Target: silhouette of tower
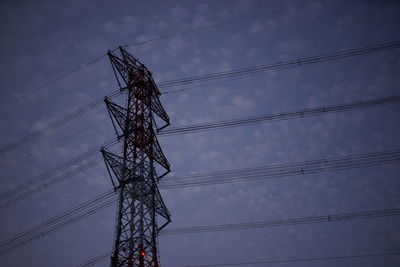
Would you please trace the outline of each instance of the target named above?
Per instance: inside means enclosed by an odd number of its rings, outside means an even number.
[[[156,132],[169,125],[169,118],[162,106],[159,98],[160,93],[152,77],[151,73],[147,68],[120,46],[116,51],[108,52],[109,57],[122,94],[125,98],[125,106],[120,106],[105,97],[105,102],[115,130],[122,145],[122,151],[120,155],[115,154],[102,148],[101,151],[115,190],[119,195],[113,251],[111,258],[111,267],[117,267],[121,266],[136,267],[159,266],[157,238],[160,230],[170,222],[170,214],[165,205],[160,194],[157,184],[161,178],[170,172],[170,165],[162,151],[156,136]],[[156,127],[162,122],[163,127]]]

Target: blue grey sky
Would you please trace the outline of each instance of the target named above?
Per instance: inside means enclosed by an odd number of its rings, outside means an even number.
[[[116,90],[118,86],[105,53],[121,45],[129,45],[126,49],[152,71],[155,81],[160,82],[307,57],[400,40],[400,1],[355,1],[293,1],[229,0],[207,1],[93,1],[4,1],[0,3],[1,32],[0,39],[0,115],[0,148],[5,146]],[[386,51],[239,77],[159,89],[164,93],[160,99],[171,119],[171,127],[290,111],[398,95],[400,80],[400,49]],[[160,136],[159,141],[172,166],[171,176],[295,162],[399,149],[400,104],[392,104],[373,108],[182,135]],[[160,190],[172,215],[172,222],[166,229],[172,228],[282,219],[375,210],[400,208],[399,164],[395,163],[370,167],[261,180]],[[182,235],[160,235],[159,240],[161,266],[174,267],[193,265],[383,253],[400,251],[400,216],[390,216],[381,218]],[[34,140],[0,156],[0,192],[5,192],[105,142],[115,135],[104,104]],[[23,266],[62,267],[75,266],[112,248],[116,204],[102,211],[1,256],[0,266],[15,267]],[[103,163],[91,168],[0,211],[0,242],[113,188]],[[400,255],[351,259],[271,264],[266,266],[352,266],[400,266]],[[69,171],[96,158],[97,155],[71,166]],[[255,18],[222,25],[218,24],[250,16]],[[109,266],[108,259],[95,266]]]

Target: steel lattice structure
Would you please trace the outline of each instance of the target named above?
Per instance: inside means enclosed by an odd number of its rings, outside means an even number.
[[[117,155],[102,148],[101,151],[103,156],[115,190],[119,195],[113,251],[111,258],[111,267],[123,266],[136,267],[159,266],[157,239],[159,231],[170,222],[170,214],[165,205],[160,194],[157,184],[160,179],[170,171],[170,165],[162,151],[156,136],[157,131],[169,125],[169,117],[163,108],[159,99],[161,94],[154,81],[151,73],[147,68],[120,46],[116,51],[108,53],[115,75],[126,100],[126,106],[123,107],[105,98],[106,105],[118,137],[123,145],[121,155]],[[156,121],[164,125],[158,129]],[[161,176],[156,174],[162,170]]]

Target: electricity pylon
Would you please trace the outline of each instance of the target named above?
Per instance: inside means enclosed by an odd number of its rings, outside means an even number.
[[[156,132],[169,125],[169,118],[162,106],[159,98],[161,94],[156,85],[149,70],[141,63],[121,47],[116,51],[108,53],[113,69],[122,93],[125,97],[125,108],[105,97],[105,102],[115,130],[122,144],[122,151],[120,155],[115,154],[102,148],[101,151],[103,156],[115,190],[119,195],[113,251],[111,258],[111,267],[117,267],[121,266],[136,267],[159,266],[157,239],[159,231],[170,222],[170,214],[163,201],[157,185],[158,181],[170,171],[170,165],[162,151],[156,136]],[[159,128],[156,124],[160,122],[165,125]],[[156,174],[162,170],[161,176]],[[120,87],[123,82],[124,87]]]

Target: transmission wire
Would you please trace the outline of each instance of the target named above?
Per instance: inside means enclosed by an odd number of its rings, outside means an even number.
[[[308,2],[301,4],[295,5],[290,7],[264,12],[257,14],[249,16],[214,24],[213,25],[205,26],[186,31],[183,31],[171,34],[150,39],[140,42],[132,43],[134,44],[125,45],[122,47],[127,47],[138,46],[157,41],[172,38],[178,36],[205,30],[208,29],[223,26],[230,24],[248,20],[260,17],[284,12],[293,9],[304,7],[318,3],[327,0],[318,0],[314,1]],[[10,105],[20,101],[20,100],[61,80],[82,69],[97,62],[108,54],[104,54],[76,67],[45,83],[25,93],[21,96],[4,104],[0,108],[2,110]],[[117,48],[112,50],[113,51],[117,50]]]
[[[261,72],[276,70],[291,67],[317,63],[353,56],[385,51],[391,49],[395,49],[400,47],[400,41],[392,42],[343,51],[320,55],[311,57],[265,65],[251,67],[229,71],[222,72],[174,80],[159,83],[157,87],[168,87],[191,83],[195,83],[218,79],[222,79],[237,76],[243,76]],[[7,153],[41,136],[70,121],[99,106],[103,101],[103,99],[99,99],[49,124],[40,129],[29,134],[7,145],[0,148],[0,155]],[[112,99],[121,94],[121,90],[119,89],[106,96],[111,99]]]
[[[227,120],[201,124],[177,127],[159,132],[160,136],[176,134],[183,134],[232,127],[242,126],[251,124],[262,123],[269,121],[276,121],[314,116],[328,113],[345,111],[382,105],[392,104],[400,102],[400,96],[392,96],[364,101],[354,102],[349,103],[315,108],[269,115],[257,116],[231,120]],[[96,165],[101,162],[101,156],[83,166],[78,167],[78,168],[52,180],[36,187],[30,188],[34,185],[39,183],[58,172],[65,169],[74,164],[81,162],[82,160],[94,155],[99,154],[99,148],[95,147],[87,152],[75,158],[40,175],[35,177],[20,185],[1,194],[0,199],[3,203],[0,202],[0,209],[8,207],[34,194],[42,191],[50,186],[54,185],[59,182],[63,181],[87,169]],[[103,144],[104,148],[118,143],[116,139],[112,139]],[[17,193],[20,196],[14,197]],[[22,190],[28,190],[26,193]],[[10,200],[6,198],[14,198]]]
[[[384,252],[382,253],[359,254],[353,255],[332,256],[322,257],[317,257],[299,258],[267,260],[263,260],[250,262],[230,263],[211,264],[193,265],[186,265],[183,267],[208,267],[229,266],[251,265],[268,264],[282,263],[301,262],[310,262],[321,261],[334,260],[349,259],[362,258],[375,257],[392,256],[396,256],[400,255],[400,252]],[[99,256],[101,256],[105,258],[98,258],[97,256],[96,262],[88,262],[83,265],[79,265],[79,267],[84,266],[90,266],[101,261],[106,258],[103,254]],[[107,257],[111,256],[107,252]]]
[[[332,170],[354,167],[352,168],[375,166],[378,164],[400,163],[400,150],[398,151],[387,151],[340,157],[310,161],[300,162],[295,162],[291,164],[282,164],[253,168],[256,172],[265,169],[270,169],[274,171],[268,176],[268,173],[259,173],[259,178],[263,177],[279,177],[297,175],[303,175],[308,173],[326,171],[334,171]],[[79,208],[80,214],[75,214],[78,212],[73,209],[66,212],[67,215],[62,214],[56,217],[62,219],[50,219],[51,223],[40,224],[18,235],[0,243],[0,255],[7,253],[19,247],[29,243],[48,234],[81,220],[110,206],[117,201],[118,197],[111,194],[111,191],[106,191],[107,196],[99,196],[89,201],[80,205],[88,209],[86,211]],[[211,173],[203,173],[204,176],[209,177],[208,184],[214,184],[216,180],[220,179],[221,183],[229,180],[221,174],[224,172]],[[249,168],[226,171],[226,174],[232,175],[232,173],[251,172]],[[179,183],[176,183],[171,186],[160,184],[160,188],[168,189],[179,187]],[[190,184],[181,182],[180,187],[186,187]],[[230,181],[236,181],[239,177],[234,175]],[[384,210],[385,216],[394,210]],[[187,176],[198,177],[202,174],[192,174]],[[199,186],[198,182],[194,181],[191,186]],[[292,167],[296,167],[296,171],[292,171]],[[210,179],[211,175],[215,175],[214,179]],[[48,229],[42,229],[47,225]],[[188,233],[190,232],[187,228],[185,231]],[[98,202],[103,202],[99,205],[97,205]],[[374,213],[376,215],[367,215],[370,216],[375,216],[378,214]],[[327,166],[325,170],[322,166]],[[312,167],[307,168],[307,165]],[[170,180],[174,180],[172,177]]]

